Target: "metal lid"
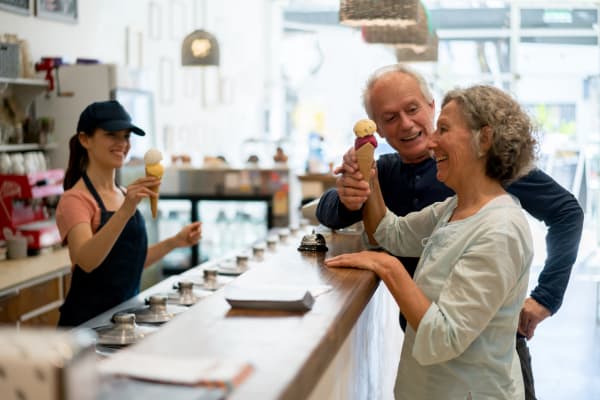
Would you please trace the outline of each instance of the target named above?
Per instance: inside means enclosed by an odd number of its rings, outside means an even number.
[[[267,247],[268,249],[272,251],[275,250],[278,242],[278,238],[277,236],[273,236],[271,235],[266,239]]]
[[[184,292],[190,290],[192,290],[193,286],[193,282],[191,281],[186,280],[184,281],[179,281],[177,285],[180,292]]]
[[[97,344],[109,346],[124,346],[132,344],[144,338],[148,333],[146,330],[140,329],[135,322],[137,317],[132,313],[117,313],[112,317],[113,325],[103,326],[94,329],[98,335]]]
[[[299,252],[300,251],[324,252],[328,250],[324,236],[318,233],[313,230],[311,234],[304,235],[298,248]]]
[[[173,286],[178,291],[174,293],[169,293],[167,296],[167,302],[170,304],[174,304],[186,306],[190,306],[196,303],[200,299],[193,291],[193,281],[180,281]]]
[[[194,282],[195,285],[200,287],[200,288],[205,290],[214,291],[220,288],[224,284],[218,280],[218,269],[211,267],[205,267],[203,271],[203,278],[202,282]]]
[[[260,262],[264,260],[264,256],[265,250],[264,248],[253,248],[253,260]]]
[[[203,276],[204,280],[215,280],[217,279],[218,271],[217,269],[211,268],[205,268],[203,271]]]
[[[147,300],[148,306],[140,309],[132,310],[136,317],[137,322],[144,323],[163,323],[171,320],[175,315],[167,309],[167,297],[163,295],[152,295]]]
[[[219,275],[232,276],[236,276],[240,275],[248,270],[247,265],[247,260],[244,262],[246,265],[239,265],[236,261],[229,259],[222,261],[217,265],[217,270]]]

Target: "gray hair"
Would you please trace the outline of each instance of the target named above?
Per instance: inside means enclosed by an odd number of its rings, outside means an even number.
[[[423,76],[418,72],[406,65],[398,63],[382,67],[373,72],[368,79],[362,94],[364,109],[371,120],[373,117],[370,102],[370,92],[377,80],[391,73],[401,73],[406,74],[414,78],[418,82],[420,90],[425,100],[430,104],[433,100],[433,96],[427,83]]]
[[[457,89],[449,91],[444,97],[442,104],[442,108],[450,102],[455,101],[459,106],[468,126],[473,133],[474,147],[476,154],[480,154],[480,144],[479,139],[482,128],[487,127],[491,128],[492,136],[492,145],[488,151],[485,169],[486,175],[506,185],[531,171],[535,159],[536,143],[533,133],[534,129],[532,121],[516,100],[506,93],[496,87],[485,85],[476,85],[465,89]]]

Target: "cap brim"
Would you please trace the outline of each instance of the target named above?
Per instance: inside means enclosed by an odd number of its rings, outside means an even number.
[[[98,125],[98,127],[103,129],[109,132],[113,132],[121,130],[129,130],[134,133],[141,136],[145,136],[145,132],[143,130],[127,121],[121,120],[113,120],[111,121],[107,121]]]

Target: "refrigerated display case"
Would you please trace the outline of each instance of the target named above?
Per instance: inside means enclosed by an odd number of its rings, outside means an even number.
[[[199,219],[203,223],[202,228],[203,233],[199,251],[200,261],[221,257],[236,249],[249,248],[257,239],[266,237],[268,229],[267,203],[262,201],[216,201],[208,200],[197,203]]]
[[[148,229],[149,242],[154,243],[177,234],[182,227],[194,220],[202,221],[202,238],[197,246],[173,250],[159,262],[163,276],[177,274],[208,260],[221,257],[232,251],[249,247],[258,239],[266,237],[268,229],[267,205],[265,201],[208,200],[196,201],[173,199],[161,199],[159,203],[159,212],[156,220],[152,219],[147,202],[143,202],[139,208],[145,217]]]
[[[286,227],[289,223],[289,169],[201,169],[168,167],[162,179],[159,210],[163,209],[168,201],[187,201],[190,206],[190,221],[203,221],[203,238],[199,245],[191,248],[191,267],[201,262],[250,245],[254,241],[265,237],[268,229],[279,226]],[[173,269],[172,272],[181,272],[181,269]]]
[[[143,214],[146,221],[149,243],[155,243],[177,233],[184,225],[194,221],[203,221],[202,238],[198,246],[173,251],[157,264],[162,275],[170,275],[180,273],[209,259],[221,256],[228,252],[249,247],[252,242],[266,237],[267,230],[274,227],[284,227],[289,225],[289,189],[288,185],[289,173],[288,169],[261,169],[249,170],[221,169],[215,170],[205,169],[179,168],[171,166],[166,168],[161,187],[157,220],[152,219],[147,201],[142,201],[138,207]],[[120,170],[120,184],[126,185],[144,174],[144,165],[129,165]]]
[[[152,221],[153,229],[155,233],[156,240],[150,243],[155,243],[173,236],[177,234],[184,225],[191,223],[191,205],[188,201],[182,200],[161,200],[157,219],[153,220],[150,215],[148,218]],[[190,248],[179,248],[171,251],[160,261],[161,269],[163,275],[170,275],[181,272],[186,269],[193,267],[191,252]]]

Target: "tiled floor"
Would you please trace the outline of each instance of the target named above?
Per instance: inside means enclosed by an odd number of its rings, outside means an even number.
[[[597,273],[600,279],[600,249],[597,249],[595,233],[588,228],[584,232],[577,263],[574,268],[562,307],[554,316],[544,321],[537,329],[535,335],[529,343],[532,356],[536,392],[539,400],[562,400],[566,399],[591,400],[600,400],[600,323],[596,323],[596,283],[588,279],[590,271]],[[536,255],[531,273],[532,285],[537,278],[545,253],[543,236],[544,232],[543,227],[534,226],[533,232],[536,239]]]

